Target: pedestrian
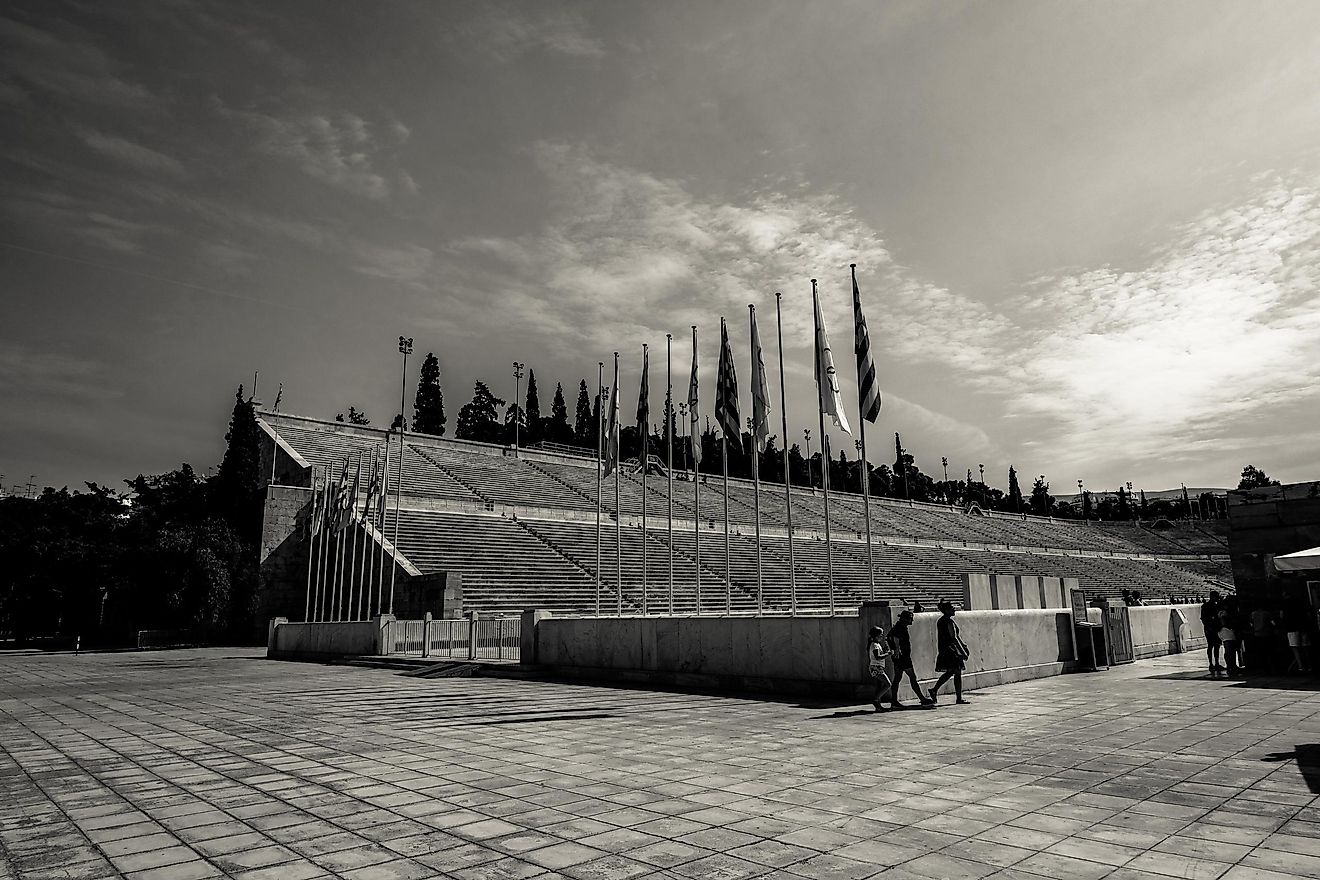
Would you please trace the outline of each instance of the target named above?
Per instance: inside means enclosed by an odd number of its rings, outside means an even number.
[[[1241,624],[1238,613],[1238,603],[1236,597],[1231,597],[1220,604],[1218,637],[1222,643],[1223,655],[1227,665],[1227,676],[1232,677],[1238,677],[1240,670],[1240,656],[1239,652],[1240,644]]]
[[[942,616],[937,623],[937,653],[936,670],[943,673],[928,693],[932,704],[936,703],[939,689],[951,678],[953,679],[957,704],[964,704],[969,702],[963,699],[961,679],[966,660],[970,652],[960,637],[958,627],[954,619],[956,608],[951,602],[943,601],[938,606]]]
[[[1276,655],[1273,647],[1275,624],[1271,610],[1263,605],[1258,605],[1250,614],[1251,633],[1246,653],[1251,662],[1251,669],[1258,674],[1267,673],[1277,673]]]
[[[1311,617],[1309,604],[1296,592],[1292,592],[1285,600],[1282,616],[1282,622],[1293,657],[1287,671],[1291,673],[1295,668],[1299,673],[1307,674],[1311,672],[1310,656],[1311,636],[1310,638]]]
[[[891,628],[889,635],[889,642],[892,652],[895,674],[891,703],[893,708],[898,709],[908,708],[899,699],[899,689],[905,677],[922,705],[926,706],[931,704],[931,700],[921,691],[914,669],[909,629],[909,625],[914,621],[913,612],[905,609],[900,614],[897,621]]]
[[[879,626],[874,626],[869,629],[867,645],[868,676],[876,684],[872,702],[876,712],[887,711],[882,704],[882,698],[896,688],[886,673],[886,662],[891,655],[883,628]]]
[[[1207,600],[1201,605],[1200,614],[1206,640],[1209,669],[1212,675],[1224,670],[1220,663],[1220,650],[1222,642],[1219,636],[1220,624],[1219,616],[1220,606],[1220,594],[1216,591],[1211,591]]]

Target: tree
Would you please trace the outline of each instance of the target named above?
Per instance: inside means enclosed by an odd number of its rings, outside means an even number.
[[[524,412],[515,401],[507,405],[503,421],[503,430],[501,442],[507,445],[513,445],[516,441],[521,445],[525,445],[528,441],[528,435],[526,417]]]
[[[569,426],[566,404],[561,383],[557,383],[552,405],[551,415],[545,426],[544,437],[552,442],[564,444],[571,443],[573,439],[573,429]]]
[[[1014,467],[1010,465],[1008,476],[1008,505],[1014,512],[1021,512],[1023,504],[1023,497],[1020,488],[1016,472]]]
[[[1093,515],[1093,506],[1091,492],[1088,490],[1083,492],[1082,503],[1082,519],[1091,519]]]
[[[346,423],[362,426],[370,425],[370,419],[363,411],[359,411],[355,406],[350,406],[349,410],[346,417],[344,413],[338,413],[335,418],[336,422]]]
[[[1124,520],[1128,520],[1132,518],[1132,512],[1129,495],[1123,486],[1120,486],[1117,494],[1117,507],[1116,514],[1119,519]]]
[[[573,432],[573,441],[576,445],[593,449],[596,426],[591,400],[586,381],[581,379],[578,394]]]
[[[475,382],[472,400],[460,408],[456,426],[456,438],[495,443],[500,441],[503,433],[498,415],[499,408],[505,405],[505,401],[494,396],[485,384],[479,380]]]
[[[1242,471],[1238,490],[1245,490],[1274,485],[1280,485],[1279,481],[1271,479],[1264,471],[1257,468],[1253,465],[1247,465]]]
[[[255,547],[260,538],[262,496],[262,480],[260,470],[260,430],[256,421],[255,410],[251,399],[244,399],[242,384],[237,390],[228,430],[225,436],[227,446],[219,467],[210,487],[215,508],[230,526],[237,530],[242,538]]]
[[[529,369],[526,393],[526,402],[523,412],[527,435],[525,441],[528,445],[542,440],[541,425],[541,414],[540,410],[538,388],[534,371]]]
[[[433,353],[428,353],[423,363],[415,396],[413,430],[420,433],[444,437],[447,419],[444,407],[438,360]]]
[[[1043,475],[1034,481],[1030,499],[1030,506],[1033,513],[1042,516],[1048,516],[1052,513],[1054,500],[1049,491],[1049,483],[1045,481]]]

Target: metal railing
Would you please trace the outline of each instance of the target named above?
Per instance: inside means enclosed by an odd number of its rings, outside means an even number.
[[[477,617],[460,619],[393,620],[385,622],[383,642],[385,653],[443,659],[466,660],[490,659],[503,660],[516,660],[520,658],[521,642],[521,620],[517,617]]]

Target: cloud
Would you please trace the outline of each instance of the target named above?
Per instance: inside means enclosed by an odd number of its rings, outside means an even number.
[[[68,33],[58,33],[8,18],[0,17],[0,71],[7,71],[13,79],[36,90],[72,99],[93,106],[137,110],[156,110],[164,101],[148,88],[120,75],[119,66],[90,39],[74,35],[77,29],[61,24]]]
[[[177,160],[165,154],[125,139],[88,129],[78,130],[78,136],[91,148],[100,154],[148,173],[162,173],[179,179],[187,175],[184,166]]]
[[[8,389],[20,399],[38,400],[51,396],[84,400],[102,399],[108,396],[120,396],[122,392],[111,391],[105,386],[106,365],[90,359],[58,352],[37,350],[27,346],[0,342],[0,386]]]
[[[229,242],[211,242],[200,245],[199,251],[201,258],[206,262],[232,275],[248,275],[252,265],[259,257],[255,252]]]
[[[427,248],[411,244],[396,247],[379,245],[357,240],[354,245],[354,250],[361,263],[354,268],[361,274],[419,286],[421,281],[429,275],[434,259],[434,253]]]
[[[1166,457],[1181,449],[1191,456],[1195,440],[1216,440],[1241,431],[1250,419],[1268,419],[1274,407],[1320,400],[1320,383],[1315,378],[1315,357],[1320,348],[1320,192],[1309,186],[1276,179],[1243,204],[1221,206],[1176,229],[1169,243],[1153,251],[1146,265],[1123,270],[1109,267],[1038,279],[1028,292],[1010,305],[1021,324],[1018,370],[1011,377],[986,373],[979,377],[1005,396],[1016,413],[1043,418],[1070,460],[1081,461]]]
[[[408,129],[396,122],[384,126],[384,139],[379,137],[373,124],[352,113],[299,115],[285,118],[254,111],[229,109],[216,101],[216,106],[221,115],[249,127],[257,136],[256,148],[261,152],[292,161],[308,176],[348,192],[374,200],[387,199],[393,191],[389,172],[378,168],[382,153],[403,143],[408,135]],[[399,178],[399,184],[406,193],[416,188],[410,177]]]
[[[466,47],[479,49],[506,63],[532,51],[545,51],[576,58],[595,59],[606,54],[603,42],[589,34],[589,27],[583,16],[574,10],[553,7],[548,4],[487,3],[477,7],[477,13],[446,36],[447,41]]]

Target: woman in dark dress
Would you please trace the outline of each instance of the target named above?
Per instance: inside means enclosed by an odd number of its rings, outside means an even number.
[[[957,704],[964,704],[969,702],[963,699],[961,677],[969,651],[960,638],[958,627],[954,619],[956,608],[950,602],[941,602],[938,606],[943,615],[937,623],[937,655],[936,670],[943,673],[929,693],[932,704],[936,701],[939,689],[951,678],[953,679]]]

